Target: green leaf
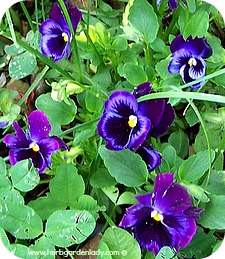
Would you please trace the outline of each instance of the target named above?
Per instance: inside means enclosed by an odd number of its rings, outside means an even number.
[[[4,159],[0,157],[0,175],[3,174],[1,175],[6,175],[6,165],[4,160],[2,160]]]
[[[139,245],[132,235],[125,230],[121,228],[113,227],[111,227],[107,229],[103,235],[98,248],[98,251],[102,252],[100,250],[103,246],[103,252],[106,248],[102,244],[103,241],[108,247],[109,251],[113,252],[111,253],[112,259],[132,259],[130,258],[140,259],[141,257],[141,250]],[[118,252],[116,253],[112,253],[116,251]]]
[[[63,202],[69,206],[73,205],[78,198],[82,195],[84,194],[85,189],[85,185],[82,176],[79,175],[75,166],[71,164],[63,164],[57,168],[55,177],[52,179],[49,186],[51,195],[57,200]]]
[[[95,220],[93,216],[89,212],[85,211],[73,210],[60,210],[55,212],[51,215],[47,221],[46,226],[46,230],[45,234],[54,245],[61,247],[67,247],[72,245],[81,243],[86,240],[88,236],[92,233],[95,227]]]
[[[104,161],[105,165],[108,169],[110,174],[117,180],[117,182],[121,183],[129,187],[136,187],[141,185],[146,182],[148,174],[148,171],[145,163],[138,154],[137,154],[133,152],[128,149],[120,151],[112,151],[107,149],[103,146],[102,145],[99,149],[99,153],[102,158]]]
[[[124,70],[125,78],[134,86],[136,86],[148,80],[147,74],[145,72],[141,66],[133,63],[131,62],[129,62],[124,65]]]
[[[118,199],[119,194],[119,190],[118,188],[114,186],[112,186],[108,187],[102,188],[102,190],[111,201],[112,201],[115,205]]]
[[[29,239],[34,238],[41,234],[43,230],[42,221],[41,219],[32,208],[29,207],[21,204],[15,203],[3,203],[1,204],[0,205],[0,226],[4,229],[9,232],[17,238],[22,239]]]
[[[178,173],[179,177],[184,181],[187,181],[192,182],[199,179],[209,168],[211,164],[215,157],[215,153],[212,149],[211,154],[211,161],[209,161],[209,154],[208,150],[204,150],[206,151],[201,151],[191,156],[186,160],[183,163],[180,167]]]
[[[38,198],[38,199],[31,201],[30,201],[28,205],[36,211],[40,217],[44,220],[48,218],[51,214],[57,210],[61,210],[66,209],[67,205],[66,205],[65,201],[61,201],[57,200],[54,198],[52,196],[49,192],[46,196]]]
[[[137,202],[137,200],[135,198],[135,194],[131,192],[127,191],[123,192],[119,197],[118,202],[117,200],[117,205],[129,204],[133,204]]]
[[[130,13],[128,17],[128,19],[132,27],[136,29],[136,31],[140,33],[143,39],[147,44],[152,43],[155,39],[159,28],[158,19],[152,7],[147,1],[148,0],[135,0],[133,4],[130,9]]]
[[[163,247],[162,247],[155,258],[156,259],[167,259],[172,258],[176,259],[178,257],[174,257],[174,253],[172,249],[170,247],[166,246],[165,246]]]
[[[61,125],[66,125],[71,122],[74,118],[77,111],[77,108],[73,100],[69,99],[70,105],[69,105],[62,101],[63,102],[57,102],[52,99],[50,93],[46,93],[48,94],[43,94],[38,97],[36,101],[36,107],[41,110],[45,112],[51,122],[56,122]]]
[[[9,66],[9,74],[11,78],[16,79],[20,79],[25,77],[31,74],[35,68],[37,64],[36,57],[32,54],[27,51],[25,52],[20,54],[16,56],[10,61]]]
[[[182,130],[178,130],[178,131],[172,133],[169,138],[168,141],[175,149],[177,154],[178,155],[182,158],[183,158],[187,155],[189,148],[189,141],[188,137]]]
[[[32,254],[36,255],[35,254],[35,251],[38,256],[38,259],[43,259],[41,258],[48,259],[54,259],[56,254],[55,247],[50,241],[47,237],[43,236],[40,237],[40,238],[35,241],[34,245],[31,245],[30,247],[34,252]]]
[[[186,26],[185,26],[183,34],[184,38],[186,38],[191,35],[193,38],[198,37],[205,37],[207,33],[207,31],[209,27],[209,17],[207,12],[203,10],[200,10],[194,14],[190,19]],[[198,24],[198,26],[195,25]]]
[[[190,13],[194,13],[196,10],[196,1],[194,0],[187,0],[187,2],[188,8]]]
[[[111,176],[106,168],[98,168],[96,172],[93,173],[90,179],[90,183],[92,187],[97,188],[101,188],[113,186],[117,183],[115,179]]]
[[[28,247],[24,245],[20,244],[12,244],[8,247],[9,251],[11,251],[17,258],[30,259],[36,259],[38,258],[36,254]]]
[[[40,177],[30,160],[26,159],[26,160],[19,161],[16,165],[12,166],[9,171],[9,175],[11,176],[12,184],[13,182],[13,187],[23,192],[25,192],[29,191],[33,189],[39,184],[40,178]]]
[[[209,179],[210,180],[206,179],[208,182],[206,189],[206,190],[212,194],[221,195],[225,194],[225,172],[223,171],[215,171],[213,169],[210,175]],[[204,184],[203,185],[204,187]]]
[[[211,196],[210,197],[210,202],[206,204],[205,210],[201,213],[201,219],[199,222],[203,227],[211,229],[225,229],[225,219],[224,221],[225,215],[224,205],[225,203],[225,195],[213,195]]]

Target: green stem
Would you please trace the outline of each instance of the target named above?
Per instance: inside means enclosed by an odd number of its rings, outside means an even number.
[[[35,0],[35,14],[36,28],[37,32],[39,30],[38,23],[38,4],[37,0]]]
[[[82,124],[76,125],[73,127],[67,130],[66,130],[63,132],[57,135],[57,136],[62,138],[63,137],[66,135],[71,133],[75,131],[76,130],[81,128],[92,124],[98,121],[100,119],[98,118],[92,120],[91,121],[85,122]]]
[[[41,0],[41,4],[42,16],[43,21],[47,20],[46,19],[44,5],[44,0]]]
[[[11,17],[10,12],[8,9],[6,12],[6,17],[9,27],[11,36],[14,43],[17,48],[18,46],[17,40],[16,38],[15,31],[13,25],[13,23]]]
[[[42,79],[48,70],[50,68],[47,66],[45,66],[38,76],[36,78],[32,85],[30,87],[20,100],[18,101],[18,105],[21,106],[23,102],[27,99],[31,92],[32,92]]]
[[[34,26],[31,18],[23,1],[21,1],[20,4],[23,11],[26,17],[30,27],[32,31],[35,31],[35,27]]]
[[[148,44],[144,42],[144,51],[145,55],[146,65],[150,66],[151,65],[150,50]]]
[[[140,102],[148,100],[164,98],[173,98],[190,99],[201,100],[213,102],[221,103],[225,104],[225,98],[224,96],[209,94],[193,92],[187,92],[180,91],[176,92],[161,92],[148,94],[141,97],[137,99],[139,103]]]
[[[75,34],[70,17],[70,16],[64,3],[63,0],[58,0],[59,3],[65,16],[67,22],[72,35],[73,43],[74,50],[73,51],[75,60],[76,58],[77,69],[78,67],[79,81],[83,82],[82,81],[82,72],[80,59],[79,55],[78,48],[76,40]]]

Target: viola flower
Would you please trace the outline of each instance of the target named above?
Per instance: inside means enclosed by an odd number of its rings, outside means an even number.
[[[12,165],[14,165],[18,162],[25,159],[31,158],[34,165],[38,170],[39,173],[42,173],[47,167],[50,168],[51,164],[51,155],[55,152],[61,148],[68,150],[68,146],[62,140],[55,136],[50,137],[48,136],[51,130],[51,126],[45,113],[39,110],[35,110],[28,115],[28,120],[29,134],[25,133],[18,124],[17,122],[13,122],[13,129],[15,130],[16,136],[8,134],[3,138],[3,142],[10,148],[9,155],[9,160]]]
[[[181,185],[175,182],[173,174],[169,173],[161,173],[156,176],[153,193],[135,196],[139,203],[128,208],[119,225],[119,227],[131,230],[142,248],[152,252],[156,255],[163,246],[168,246],[177,251],[181,248],[186,247],[191,241],[196,232],[196,219],[200,219],[200,214],[203,210],[191,205],[191,197],[185,188]]]
[[[50,13],[50,18],[46,20],[41,24],[40,28],[40,32],[42,36],[40,44],[41,46],[41,51],[43,55],[53,57],[55,62],[61,59],[65,56],[68,60],[70,53],[70,46],[72,39],[72,34],[63,12],[59,4],[55,2]],[[81,19],[82,15],[81,11],[75,7],[71,7],[66,0],[65,5],[69,14],[74,31],[76,31],[77,26]]]
[[[151,92],[151,83],[146,82],[136,87],[133,94],[126,91],[115,91],[105,103],[105,110],[97,125],[98,134],[106,140],[106,148],[116,151],[122,150],[128,148],[134,152],[138,153],[146,163],[149,170],[150,171],[154,170],[161,162],[161,156],[155,149],[146,142],[147,136],[158,137],[164,133],[172,122],[174,118],[174,111],[170,104],[168,104],[166,99],[154,100],[150,100],[138,103],[136,98],[138,98]]]
[[[178,8],[178,5],[176,0],[168,0],[168,5],[170,9],[175,10]],[[157,6],[159,7],[161,2],[163,1],[161,0],[157,0]]]
[[[172,54],[172,58],[169,64],[168,68],[168,72],[172,74],[180,74],[182,78],[184,83],[188,83],[194,81],[194,80],[203,78],[205,76],[206,68],[206,63],[204,59],[209,58],[212,54],[212,50],[209,44],[207,42],[205,37],[201,38],[195,37],[193,40],[192,36],[189,36],[186,41],[184,39],[182,35],[178,35],[171,43],[170,47]],[[199,89],[205,83],[203,81],[190,86],[191,89]]]

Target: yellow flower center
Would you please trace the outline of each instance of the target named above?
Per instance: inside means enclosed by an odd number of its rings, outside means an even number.
[[[65,43],[69,41],[69,39],[67,33],[63,32],[62,35],[63,39]]]
[[[38,152],[40,149],[37,143],[31,143],[30,147],[34,152]]]
[[[134,128],[137,124],[137,116],[133,115],[131,115],[129,116],[128,125],[132,128]]]
[[[163,219],[163,215],[158,212],[158,211],[155,210],[151,212],[151,217],[156,221],[162,221]]]
[[[197,63],[196,59],[192,57],[192,58],[189,59],[188,63],[190,67],[192,66],[196,66],[197,64]]]

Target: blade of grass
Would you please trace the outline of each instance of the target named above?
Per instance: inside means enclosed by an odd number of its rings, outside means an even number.
[[[21,1],[20,4],[23,11],[26,17],[30,27],[32,31],[35,31],[35,27],[29,14],[25,5],[23,1]]]

